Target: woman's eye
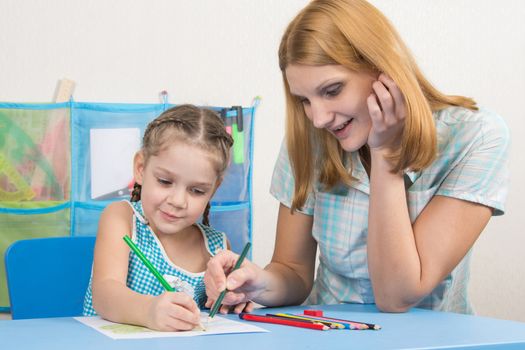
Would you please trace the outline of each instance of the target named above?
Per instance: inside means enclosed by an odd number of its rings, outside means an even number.
[[[340,93],[341,89],[341,84],[340,84],[331,87],[325,91],[326,96],[332,97],[336,96]]]

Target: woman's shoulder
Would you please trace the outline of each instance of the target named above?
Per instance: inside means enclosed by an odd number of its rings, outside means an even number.
[[[449,107],[434,113],[439,145],[454,143],[456,147],[460,147],[464,145],[480,144],[490,142],[497,141],[503,144],[507,144],[509,137],[509,131],[505,121],[501,116],[487,109],[483,108],[476,110],[460,107]]]
[[[451,106],[447,108],[434,112],[434,117],[438,128],[441,125],[453,126],[455,128],[460,130],[473,128],[473,126],[477,126],[480,128],[496,128],[500,130],[506,130],[507,128],[505,121],[500,115],[486,108],[479,108],[478,110],[474,110],[462,107]]]

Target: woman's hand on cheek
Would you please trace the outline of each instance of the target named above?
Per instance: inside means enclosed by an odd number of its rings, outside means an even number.
[[[395,82],[389,77],[382,73],[372,85],[373,91],[367,100],[368,109],[370,114],[372,124],[368,139],[368,144],[371,151],[378,150],[391,153],[399,147],[405,122],[406,112],[404,97]]]

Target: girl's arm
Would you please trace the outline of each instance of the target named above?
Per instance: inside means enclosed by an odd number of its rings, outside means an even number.
[[[94,255],[93,276],[92,284],[93,292],[93,305],[98,314],[102,317],[115,322],[140,325],[159,330],[190,330],[199,323],[199,310],[192,298],[183,293],[165,293],[160,296],[155,297],[134,292],[126,286],[130,250],[122,239],[123,235],[129,235],[132,230],[132,210],[126,202],[117,202],[109,205],[103,212],[100,219]]]
[[[290,209],[281,204],[279,209],[276,240],[272,260],[265,270],[246,260],[240,268],[228,275],[227,280],[224,271],[228,271],[236,263],[237,255],[228,251],[221,252],[209,261],[205,278],[207,293],[210,299],[215,300],[226,285],[228,291],[222,303],[226,305],[234,305],[250,300],[266,306],[273,306],[295,304],[299,304],[305,300],[309,293],[313,284],[316,250],[317,245],[311,234],[313,220],[311,216],[297,212],[291,214]]]
[[[397,149],[404,124],[405,112],[404,99],[399,89],[389,77],[381,74],[373,86],[373,93],[368,100],[368,107],[372,121],[372,127],[368,141],[371,152],[370,197],[369,210],[368,255],[369,271],[376,302],[381,311],[402,312],[413,306],[432,291],[454,268],[471,248],[490,218],[492,212],[491,208],[478,204],[448,197],[436,196],[429,201],[412,226],[409,216],[403,174],[393,174],[391,165],[387,160],[389,154]]]

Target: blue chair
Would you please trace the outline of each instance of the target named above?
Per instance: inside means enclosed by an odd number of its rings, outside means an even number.
[[[52,237],[21,240],[15,242],[8,247],[5,254],[5,263],[7,282],[11,308],[12,319],[36,318],[78,316],[82,314],[83,301],[86,289],[88,285],[92,266],[95,237]]]

